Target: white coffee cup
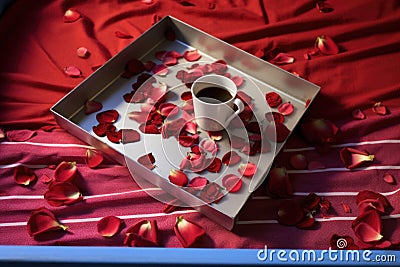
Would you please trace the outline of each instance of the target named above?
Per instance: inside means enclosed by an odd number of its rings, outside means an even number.
[[[231,120],[241,112],[243,111],[244,105],[241,100],[236,98],[237,92],[237,88],[234,82],[229,78],[221,75],[209,74],[201,77],[194,81],[191,87],[191,91],[193,99],[194,113],[198,126],[207,131],[218,131],[222,130],[228,126]]]

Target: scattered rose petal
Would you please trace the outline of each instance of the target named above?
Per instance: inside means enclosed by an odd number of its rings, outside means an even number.
[[[68,66],[64,68],[64,73],[71,77],[75,78],[80,77],[81,77],[82,72],[81,71],[78,67],[72,66]]]
[[[265,128],[264,132],[265,136],[266,136],[270,139],[269,140],[280,143],[280,142],[284,142],[289,135],[290,134],[290,130],[287,128],[285,124],[281,123],[271,123]]]
[[[364,191],[360,191],[356,197],[356,202],[359,206],[363,203],[370,203],[370,206],[376,210],[383,214],[388,212],[387,211],[392,207],[386,197],[382,195],[382,194],[367,190],[362,190]]]
[[[174,184],[182,187],[187,185],[188,183],[188,178],[186,174],[182,171],[178,170],[171,170],[168,177],[169,181]]]
[[[73,9],[69,9],[64,13],[63,20],[66,23],[71,23],[77,21],[81,16],[79,12]]]
[[[86,47],[79,47],[76,52],[78,57],[85,58],[87,58],[90,54],[90,53]]]
[[[168,73],[169,72],[168,67],[163,64],[158,64],[154,66],[152,70],[153,73],[160,76],[166,76]]]
[[[78,173],[78,168],[77,170],[76,162],[70,162],[62,161],[62,162],[58,164],[54,172],[54,179],[58,182],[69,182],[73,181],[76,177]]]
[[[273,58],[272,58],[270,62],[273,64],[280,65],[289,64],[294,62],[295,60],[295,58],[286,53],[279,53]]]
[[[153,0],[141,0],[142,3],[149,5],[153,3],[155,1]]]
[[[280,95],[275,92],[270,92],[266,94],[266,100],[269,106],[273,108],[276,107],[277,107],[282,103],[282,99]]]
[[[173,66],[179,63],[178,62],[178,61],[176,57],[168,56],[166,57],[164,57],[163,62],[164,65],[169,66]]]
[[[185,204],[178,199],[173,199],[173,200],[167,203],[164,207],[162,211],[164,213],[168,214],[173,212],[183,205]]]
[[[183,56],[186,60],[191,62],[199,60],[201,58],[201,54],[196,50],[188,50],[190,51],[186,51],[183,55]]]
[[[25,166],[19,165],[20,166],[16,166],[14,170],[14,179],[15,181],[18,185],[29,186],[29,185],[37,180],[37,177],[35,173],[29,168]]]
[[[349,205],[344,203],[341,204],[345,213],[351,213],[351,209]]]
[[[250,96],[243,91],[237,91],[237,96],[243,103],[248,105],[249,104],[251,103],[252,99]]]
[[[115,121],[119,118],[119,114],[118,111],[114,110],[108,110],[101,112],[97,114],[96,113],[96,118],[99,123],[112,123],[117,122]]]
[[[279,206],[278,213],[278,222],[283,225],[289,226],[293,226],[296,225],[302,221],[304,217],[304,213],[302,208],[298,202],[290,199],[290,200],[283,200]]]
[[[333,11],[334,10],[331,4],[327,1],[319,1],[316,3],[316,7],[319,12],[324,13],[328,13]]]
[[[99,151],[92,149],[87,149],[86,154],[85,160],[88,167],[91,168],[95,168],[99,166],[102,162],[103,160],[103,156]]]
[[[7,131],[6,134],[8,140],[14,142],[24,142],[30,139],[34,136],[36,135],[36,131],[30,130],[15,130],[13,131]]]
[[[365,114],[359,109],[356,109],[352,111],[352,117],[355,119],[362,120],[366,118]]]
[[[309,169],[307,170],[315,170],[320,169],[324,169],[327,167],[324,164],[318,161],[310,161],[308,164],[307,168]]]
[[[342,161],[346,168],[351,169],[355,168],[365,163],[365,162],[369,162],[373,161],[375,155],[371,155],[366,152],[351,148],[346,147],[340,150],[340,157]]]
[[[291,165],[294,169],[303,170],[307,169],[308,163],[306,157],[302,154],[295,154],[290,157],[289,161]]]
[[[333,55],[338,54],[339,50],[339,49],[331,37],[324,35],[320,35],[322,36],[318,36],[315,43],[315,47],[318,48],[321,53],[325,55]]]
[[[310,212],[316,212],[319,207],[319,205],[321,201],[321,197],[314,193],[309,193],[305,198],[304,200],[303,207],[305,211]]]
[[[159,239],[159,232],[156,220],[143,220],[138,222],[134,225],[128,228],[126,232],[124,241],[124,245],[132,247],[156,247],[160,246]]]
[[[233,174],[228,174],[222,178],[222,186],[224,186],[228,192],[232,192],[230,193],[236,192],[240,190],[242,186],[242,180],[237,176]]]
[[[247,131],[248,130],[250,132],[258,134],[262,133],[261,132],[260,125],[257,121],[253,121],[245,125]]]
[[[144,133],[149,134],[160,134],[160,129],[158,129],[158,127],[154,124],[144,124],[146,123],[139,125],[139,130]]]
[[[175,104],[171,103],[161,103],[159,107],[160,114],[165,117],[171,117],[171,118],[175,116],[179,113],[179,109]]]
[[[59,207],[57,206],[71,205],[82,200],[84,198],[83,197],[78,188],[73,184],[69,182],[55,182],[50,185],[50,186],[46,192],[45,191],[44,197],[48,203],[52,206]]]
[[[217,74],[222,75],[227,71],[228,67],[227,68],[227,63],[223,60],[218,60],[212,63],[211,64],[212,71]]]
[[[182,246],[186,248],[189,247],[193,247],[197,245],[197,244],[204,235],[205,237],[205,230],[199,225],[191,221],[185,219],[183,216],[179,216],[178,218],[177,216],[176,222],[173,228],[176,236],[182,245]]]
[[[195,189],[202,190],[208,183],[208,182],[207,178],[199,176],[198,176],[191,179],[187,186],[190,187],[197,188]]]
[[[97,230],[100,235],[104,237],[111,237],[115,235],[119,232],[121,226],[122,220],[119,218],[115,216],[106,216],[99,220],[97,224]]]
[[[394,185],[395,183],[396,185],[396,181],[393,175],[388,173],[385,173],[383,177],[383,179],[386,183]]]
[[[137,131],[133,129],[121,129],[122,133],[122,137],[121,142],[124,144],[130,143],[134,143],[140,141],[140,133]]]
[[[128,39],[133,38],[133,36],[127,33],[117,30],[117,31],[114,32],[114,33],[117,38],[124,39]]]
[[[368,224],[363,222],[361,222],[354,226],[354,230],[355,234],[361,241],[366,243],[375,242],[380,240],[384,237],[379,232]]]
[[[278,110],[281,114],[285,116],[288,115],[292,114],[294,110],[294,105],[289,102],[285,102],[287,103],[282,103],[282,104],[278,106]]]
[[[27,223],[27,227],[28,233],[31,237],[35,237],[43,234],[55,231],[66,231],[68,227],[61,224],[59,222],[56,218],[53,212],[46,208],[42,207],[33,211],[30,216]]]
[[[237,152],[233,151],[230,151],[225,154],[224,155],[221,160],[222,160],[222,163],[227,166],[233,166],[237,164],[241,161],[241,157],[240,156]]]
[[[247,177],[251,177],[256,173],[257,169],[257,165],[251,162],[246,163],[248,164],[240,164],[238,168],[238,172],[244,176]]]
[[[115,131],[116,127],[114,125],[107,123],[100,123],[97,125],[92,127],[93,131],[96,135],[100,137],[104,137],[105,136],[107,131]]]
[[[239,76],[235,76],[231,77],[231,79],[235,84],[238,89],[241,85],[242,85],[244,81],[243,77]]]
[[[103,107],[102,103],[93,100],[89,100],[85,102],[84,110],[86,115],[91,114],[100,111]]]
[[[214,173],[218,173],[221,169],[222,165],[222,161],[218,158],[214,158],[211,163],[206,167],[207,171]]]
[[[329,120],[321,119],[312,119],[301,124],[301,129],[302,133],[306,140],[312,144],[317,145],[323,145],[335,143],[339,129],[339,128]]]
[[[208,136],[214,141],[218,141],[222,140],[223,135],[223,131],[207,131]]]
[[[388,111],[386,106],[381,104],[379,101],[377,104],[376,102],[372,109],[374,113],[378,114],[379,115],[383,116],[389,113],[388,112]]]
[[[247,143],[244,138],[239,137],[235,135],[230,135],[230,141],[229,139],[231,147],[235,149],[240,149],[247,145]]]
[[[267,112],[266,114],[265,112],[265,117],[269,122],[282,123],[283,123],[285,119],[283,115],[283,114],[276,112]]]
[[[187,101],[192,99],[192,95],[190,91],[186,91],[188,92],[183,92],[181,95],[181,100],[186,101]]]
[[[314,217],[307,217],[303,218],[303,220],[296,224],[296,227],[300,229],[310,229],[314,227],[316,221]]]
[[[122,132],[123,134],[122,130],[117,130],[119,131],[114,130],[112,131],[107,131],[106,134],[108,140],[113,143],[118,144],[122,141]]]
[[[152,153],[149,153],[139,157],[137,161],[142,165],[147,168],[151,170],[156,167],[155,166],[154,163],[155,163],[155,159]]]
[[[203,139],[200,143],[200,147],[202,151],[207,153],[208,152],[214,155],[216,154],[218,150],[218,146],[215,142],[214,140],[210,139]]]
[[[189,147],[193,146],[193,145],[198,143],[199,139],[198,133],[194,135],[179,135],[178,140],[179,144],[185,147]]]
[[[53,181],[53,178],[52,178],[45,174],[42,174],[40,178],[40,181],[45,184],[48,184]]]
[[[208,184],[201,190],[200,195],[199,197],[205,202],[210,204],[213,203],[218,203],[220,200],[224,195],[220,186],[217,184],[213,182],[212,182]]]
[[[272,168],[268,176],[269,177],[267,186],[267,190],[268,194],[273,196],[274,197],[279,197],[283,198],[290,197],[293,195],[293,187],[290,180],[288,173],[287,173],[285,168],[275,167],[273,168]]]

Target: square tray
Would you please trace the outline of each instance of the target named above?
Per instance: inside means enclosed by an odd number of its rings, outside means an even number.
[[[229,74],[244,78],[244,83],[239,88],[252,98],[254,115],[263,127],[269,123],[265,118],[265,112],[277,110],[270,109],[265,100],[265,93],[274,91],[283,97],[284,102],[292,102],[295,111],[285,118],[285,124],[290,131],[295,127],[319,91],[319,87],[193,27],[168,15],[152,27],[102,66],[52,107],[51,111],[59,125],[72,134],[107,154],[121,164],[126,165],[137,182],[145,187],[148,182],[160,188],[166,193],[177,198],[198,210],[228,229],[233,229],[236,217],[250,195],[263,181],[267,175],[275,157],[286,142],[277,143],[271,142],[271,152],[248,156],[239,152],[244,163],[248,161],[257,163],[257,171],[252,178],[242,178],[243,186],[238,192],[228,193],[217,203],[208,204],[189,192],[171,183],[168,179],[169,171],[176,168],[189,148],[180,147],[175,138],[163,139],[160,134],[141,134],[141,140],[135,143],[121,144],[112,143],[105,137],[98,137],[93,131],[92,127],[98,124],[95,113],[87,115],[83,112],[86,100],[95,100],[103,104],[103,110],[116,109],[121,116],[114,125],[119,129],[127,128],[138,129],[139,124],[127,118],[129,112],[140,110],[140,104],[126,103],[122,96],[131,91],[138,75],[128,79],[121,77],[126,64],[130,59],[135,58],[145,62],[150,60],[159,64],[159,60],[155,58],[155,52],[164,50],[181,52],[197,49],[202,56],[199,61],[189,62],[184,59],[179,59],[179,64],[169,68],[169,73],[165,76],[155,75],[157,82],[166,84],[172,93],[167,100],[178,105],[182,102],[179,97],[180,93],[190,90],[176,78],[176,73],[182,69],[188,70],[194,63],[207,64],[223,59],[227,64]],[[221,173],[187,173],[189,179],[200,175],[221,185],[221,177],[227,174],[238,174],[237,165],[232,167],[223,166]],[[138,157],[151,152],[155,156],[157,167],[152,170],[147,169],[137,162]],[[216,156],[220,158],[231,149],[225,131],[224,136],[218,143],[219,149]],[[176,39],[166,38],[166,32],[173,30]],[[243,135],[243,130],[235,129],[234,135]],[[200,129],[199,134],[202,138],[206,138],[207,134]]]

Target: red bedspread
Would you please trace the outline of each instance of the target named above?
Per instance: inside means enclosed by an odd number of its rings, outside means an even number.
[[[400,183],[400,158],[397,153],[400,148],[400,3],[396,0],[347,1],[343,0],[326,1],[334,8],[332,12],[322,13],[317,10],[315,1],[308,0],[292,1],[205,0],[199,1],[190,0],[154,1],[150,4],[132,0],[94,1],[16,1],[0,19],[0,126],[9,134],[18,134],[25,129],[37,131],[28,141],[16,142],[7,139],[0,143],[0,244],[15,245],[46,245],[122,246],[126,228],[143,219],[156,219],[161,233],[161,245],[168,247],[182,247],[172,230],[177,216],[182,215],[204,227],[207,234],[201,246],[220,248],[260,248],[264,247],[328,249],[333,234],[352,237],[357,244],[359,240],[350,225],[358,214],[356,195],[363,190],[370,190],[386,196],[394,210],[382,217],[383,239],[395,243],[400,241],[400,188],[398,183],[390,184],[384,181],[383,174],[390,174]],[[284,199],[271,199],[261,187],[245,206],[234,231],[228,231],[194,210],[178,210],[169,214],[163,213],[164,204],[152,199],[135,184],[127,169],[107,159],[98,169],[89,169],[85,163],[86,144],[59,128],[50,131],[42,126],[57,126],[49,111],[50,107],[84,79],[67,77],[63,70],[65,66],[77,66],[87,76],[151,26],[156,15],[161,17],[171,15],[253,54],[277,49],[296,58],[295,63],[280,66],[322,87],[321,91],[304,118],[321,118],[332,121],[340,128],[339,141],[327,152],[321,154],[303,140],[297,128],[276,161],[276,165],[286,167],[294,188],[294,199],[302,199],[312,191],[332,204],[327,216],[316,214],[317,221],[314,227],[306,230],[282,225],[277,222],[277,209]],[[52,178],[54,171],[50,165],[57,165],[62,161],[76,161],[80,173],[85,200],[74,205],[53,208],[42,197],[48,186],[40,180],[28,187],[17,185],[13,177],[14,167],[24,163],[40,177],[45,174]],[[70,233],[37,240],[28,235],[26,224],[32,211],[44,206],[52,210],[58,219],[69,227]],[[338,153],[344,147],[352,147],[375,155],[374,161],[362,168],[351,171],[345,168]],[[123,219],[126,227],[113,238],[104,238],[98,234],[96,224],[99,219],[112,214]],[[304,59],[304,54],[313,48],[316,38],[321,35],[331,36],[339,48],[339,54],[311,56],[311,60]],[[289,164],[289,157],[296,153],[302,153],[311,161],[318,161],[325,165],[326,169],[310,170],[295,170]],[[70,7],[78,11],[83,17],[74,23],[63,23],[64,12]],[[92,54],[86,60],[76,56],[76,48],[86,46]],[[390,111],[385,115],[378,115],[371,110],[378,101]],[[359,108],[367,117],[362,120],[353,119],[352,112]],[[115,31],[131,34],[133,38],[124,39],[115,37]],[[347,204],[351,212],[344,211]]]

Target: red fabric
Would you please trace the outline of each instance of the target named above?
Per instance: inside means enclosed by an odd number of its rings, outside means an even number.
[[[13,179],[14,163],[23,163],[33,165],[55,165],[64,160],[77,162],[85,197],[139,190],[126,169],[106,159],[99,171],[90,169],[84,164],[85,147],[40,146],[36,143],[57,144],[85,144],[59,128],[49,133],[38,129],[43,125],[57,125],[49,112],[50,107],[84,79],[65,76],[63,67],[73,65],[79,67],[85,78],[93,72],[93,68],[105,62],[151,26],[154,14],[160,16],[171,15],[253,54],[262,49],[268,51],[276,48],[295,57],[295,63],[282,66],[285,70],[294,71],[322,88],[320,93],[306,114],[306,118],[323,118],[331,120],[341,128],[340,146],[354,141],[354,146],[377,156],[370,169],[359,171],[291,172],[290,176],[297,196],[311,192],[336,192],[339,196],[326,196],[332,203],[332,217],[357,217],[357,208],[354,195],[339,194],[342,192],[356,192],[367,189],[382,193],[396,192],[387,196],[393,207],[392,218],[383,219],[384,236],[393,241],[400,241],[399,215],[400,211],[399,185],[389,185],[381,178],[387,171],[400,180],[400,158],[396,153],[400,148],[400,42],[400,5],[398,1],[332,1],[334,12],[321,14],[315,7],[315,1],[246,1],[242,0],[190,1],[155,1],[151,6],[138,1],[16,1],[0,19],[0,126],[9,132],[24,129],[37,130],[37,134],[26,143],[0,142],[0,244],[16,245],[27,244],[121,246],[125,228],[116,237],[106,239],[97,234],[95,219],[110,215],[128,216],[124,223],[128,226],[148,216],[157,220],[162,234],[162,244],[167,247],[181,247],[173,232],[173,225],[177,214],[160,214],[164,205],[141,192],[135,192],[94,197],[68,207],[52,208],[42,199],[18,199],[18,196],[42,196],[47,186],[40,181],[28,188],[16,185]],[[351,228],[351,219],[343,220],[320,221],[316,230],[303,230],[266,221],[276,219],[277,207],[282,200],[267,199],[262,187],[246,205],[239,218],[239,223],[231,233],[197,212],[183,211],[187,217],[205,228],[207,235],[203,245],[207,247],[262,248],[265,244],[270,247],[327,249],[332,234],[355,236]],[[42,206],[50,208],[60,220],[95,218],[91,220],[65,223],[74,234],[65,234],[57,239],[35,240],[29,236],[23,223],[27,221],[31,211]],[[303,54],[313,47],[316,37],[323,34],[331,36],[339,46],[340,54],[328,56],[316,56],[309,60],[303,59]],[[343,168],[338,155],[340,147],[336,147],[322,155],[314,150],[302,152],[310,160],[318,160],[330,168]],[[63,23],[63,14],[69,8],[74,8],[82,14],[82,18],[74,23]],[[309,147],[296,131],[290,138],[286,149]],[[370,109],[377,101],[389,107],[390,114],[380,117]],[[279,155],[276,164],[290,169],[288,158],[294,153],[287,149]],[[76,48],[86,46],[92,52],[88,59],[76,57]],[[359,107],[368,117],[364,120],[354,120],[350,112]],[[44,173],[52,176],[54,171],[45,166],[33,169],[39,177]],[[115,30],[131,34],[134,39],[121,39],[114,36]],[[344,213],[342,203],[351,206],[352,213]],[[210,9],[210,3],[215,3],[215,8]]]

